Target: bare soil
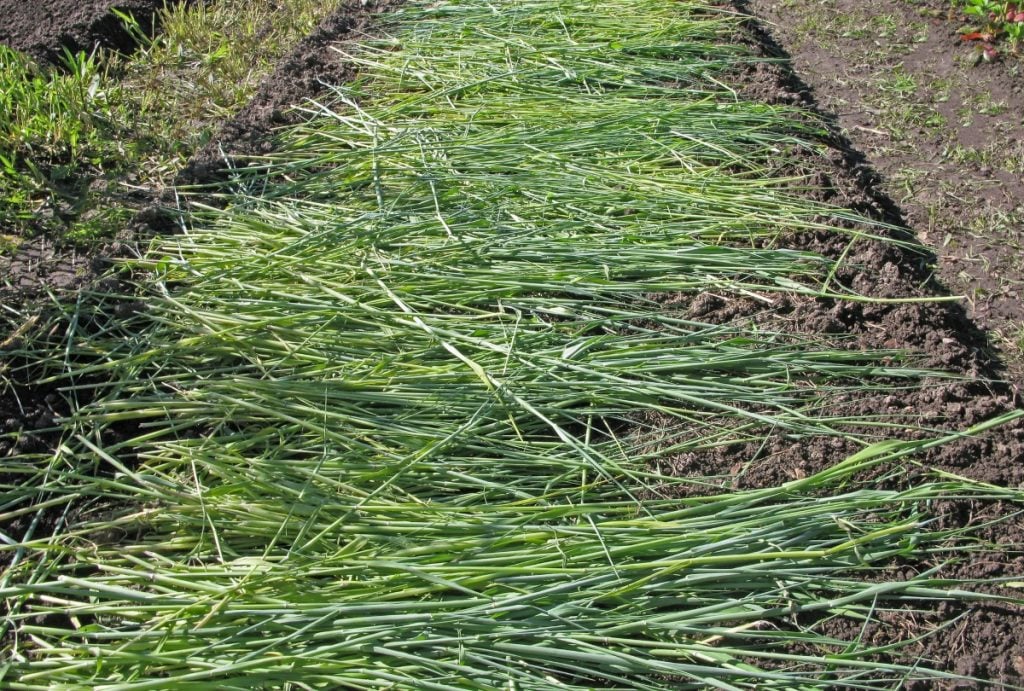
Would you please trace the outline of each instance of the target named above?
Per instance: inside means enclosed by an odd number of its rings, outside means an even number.
[[[967,315],[986,333],[1015,381],[1022,382],[1024,347],[1024,84],[1024,59],[1004,53],[992,64],[984,62],[977,47],[959,38],[966,18],[952,10],[948,0],[911,0],[886,4],[862,0],[824,0],[812,4],[790,0],[743,0],[745,9],[762,20],[778,52],[791,59],[799,93],[826,114],[857,155],[854,160],[894,204],[893,210],[935,254],[928,269],[954,294],[963,295]]]
[[[90,52],[97,47],[122,51],[132,51],[136,42],[112,8],[133,16],[143,30],[151,29],[158,10],[164,6],[165,0],[48,0],[44,1],[0,0],[0,17],[5,18],[0,28],[0,42],[44,61],[58,62],[65,48],[73,52],[83,51]]]
[[[905,228],[895,235],[922,243],[917,249],[867,241],[850,244],[832,235],[787,238],[784,243],[846,258],[848,268],[835,278],[850,289],[876,297],[968,295],[967,301],[914,304],[871,304],[781,296],[767,311],[762,303],[707,295],[666,300],[665,308],[709,322],[756,322],[775,329],[849,337],[844,347],[860,350],[894,347],[922,352],[922,364],[959,374],[959,379],[932,381],[899,394],[836,396],[830,403],[837,415],[890,415],[897,426],[962,429],[1020,405],[1022,362],[1012,329],[1024,327],[1024,309],[1018,296],[1024,260],[1019,251],[1024,192],[1016,167],[1024,160],[1020,130],[1024,101],[1018,67],[1009,61],[974,66],[972,50],[957,42],[956,23],[943,0],[886,4],[884,16],[871,0],[824,0],[819,4],[782,0],[736,0],[756,20],[742,39],[778,62],[757,64],[740,76],[746,97],[800,106],[819,112],[832,126],[825,155],[808,154],[789,172],[810,174],[816,183],[806,194]],[[323,91],[323,82],[343,82],[355,74],[328,46],[339,41],[357,39],[372,26],[373,14],[398,3],[386,0],[364,7],[356,0],[325,21],[268,79],[251,105],[225,125],[210,146],[196,154],[180,181],[190,185],[216,180],[227,155],[259,152],[269,147],[273,128],[295,117],[287,107]],[[939,629],[907,651],[927,664],[1013,687],[1024,688],[1024,611],[1011,605],[964,608],[940,605],[930,610],[892,614],[864,632],[875,643]],[[727,448],[714,455],[685,455],[670,460],[672,473],[718,477],[722,488],[761,486],[806,475],[835,463],[855,448],[838,438],[795,441],[776,435],[763,444]],[[1015,424],[979,439],[943,447],[924,460],[946,471],[1005,486],[1024,486],[1024,426]],[[53,444],[50,431],[63,403],[56,392],[26,381],[0,394],[0,456]],[[0,301],[14,299],[11,286],[62,287],[69,291],[102,268],[102,257],[77,257],[67,265],[62,250],[44,247],[0,266]],[[987,578],[1024,573],[1020,519],[993,524],[984,537],[999,548],[948,567],[943,573],[954,578]],[[976,502],[952,502],[938,509],[944,525],[955,527],[984,518],[1004,517],[1009,508]],[[165,218],[153,212],[138,219],[133,234],[169,231]],[[12,321],[0,330],[0,356],[20,325]],[[909,465],[889,483],[908,483],[919,470]],[[858,635],[837,622],[824,622],[838,636]],[[38,313],[18,300],[21,320]],[[60,258],[58,269],[46,269],[49,251]],[[0,9],[23,4],[0,0]],[[908,564],[907,572],[931,565]]]

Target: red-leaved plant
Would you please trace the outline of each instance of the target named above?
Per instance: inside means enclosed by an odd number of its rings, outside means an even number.
[[[987,62],[995,61],[1001,54],[1000,48],[1005,46],[1009,54],[1020,55],[1024,36],[1024,3],[1020,0],[953,0],[955,6],[960,6],[972,24],[960,35],[963,41],[975,42],[979,53],[979,58]]]

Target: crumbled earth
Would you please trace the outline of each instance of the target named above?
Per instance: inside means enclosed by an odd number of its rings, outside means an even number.
[[[44,235],[21,240],[15,248],[0,252],[0,433],[0,458],[15,450],[30,451],[53,441],[52,429],[56,418],[67,409],[51,386],[36,386],[29,383],[35,376],[16,355],[23,339],[36,337],[43,313],[55,311],[55,301],[72,300],[77,290],[95,279],[108,263],[103,259],[126,249],[120,242],[89,249],[61,245]],[[153,30],[157,11],[165,5],[165,0],[52,0],[36,2],[21,0],[0,0],[0,42],[30,55],[42,64],[52,63],[59,67],[64,50],[91,52],[96,49],[131,51],[138,41],[112,9],[134,16],[142,30]],[[0,226],[0,239],[7,235],[6,229]]]
[[[999,352],[1012,380],[1024,380],[1024,123],[1024,57],[1011,55],[1005,46],[994,63],[984,62],[978,45],[960,39],[966,18],[953,10],[948,0],[916,0],[883,4],[862,0],[824,0],[810,4],[791,0],[744,0],[743,8],[763,21],[774,48],[792,59],[797,91],[824,112],[860,157],[854,162],[869,169],[881,193],[894,202],[895,220],[905,222],[933,253],[930,269],[951,293],[965,296],[966,313],[978,327],[989,333],[990,345]]]
[[[0,17],[4,17],[4,23],[0,25],[0,42],[42,60],[58,62],[65,48],[74,53],[80,51],[90,52],[96,47],[129,52],[135,45],[135,40],[120,18],[111,10],[116,9],[135,18],[143,30],[150,29],[157,11],[165,5],[165,0],[48,0],[44,1],[0,0]]]
[[[943,0],[886,4],[884,12],[869,0],[737,0],[738,9],[758,19],[741,39],[781,62],[753,64],[740,78],[747,98],[811,108],[832,125],[825,154],[804,153],[799,163],[786,162],[788,173],[809,175],[815,184],[805,193],[902,228],[891,234],[911,244],[903,246],[824,235],[780,239],[782,244],[846,259],[835,285],[872,297],[968,295],[961,301],[881,304],[778,296],[767,310],[763,302],[706,295],[666,299],[664,307],[687,317],[720,323],[751,323],[790,333],[835,334],[850,350],[903,349],[919,352],[921,366],[949,371],[960,378],[936,379],[895,394],[836,394],[826,402],[839,416],[890,415],[895,427],[873,431],[880,437],[921,435],[901,429],[959,430],[1021,405],[1021,345],[1012,335],[1024,327],[1024,309],[1019,298],[1024,262],[1019,249],[1024,211],[1024,140],[1019,136],[1024,104],[1018,65],[1008,57],[993,64],[974,64],[975,52],[957,40],[957,22]],[[1024,686],[1024,612],[1013,604],[965,608],[956,606],[888,613],[862,632],[838,621],[814,624],[841,636],[863,635],[875,643],[937,630],[905,652],[926,664],[1015,687]],[[180,182],[192,184],[216,180],[224,156],[265,151],[274,128],[289,121],[288,106],[323,91],[323,83],[349,80],[354,73],[329,46],[372,30],[373,14],[397,3],[384,0],[364,8],[355,0],[324,22],[271,76],[254,99],[186,169]],[[830,466],[858,448],[842,438],[791,439],[776,433],[762,443],[724,448],[713,454],[684,454],[668,460],[664,473],[717,479],[718,487],[757,487],[801,477]],[[923,460],[945,471],[1004,486],[1024,486],[1024,426],[1017,423],[980,438],[941,447]],[[0,437],[0,456],[53,443],[46,433],[60,411],[60,397],[45,387],[24,386],[0,392],[0,425],[24,434]],[[60,252],[43,244],[30,255],[0,260],[0,302],[23,288],[72,290],[95,275],[95,258],[77,257],[74,264],[48,264]],[[987,526],[985,540],[1001,547],[944,568],[950,578],[990,578],[1024,573],[1020,518]],[[936,507],[944,527],[1005,516],[1007,507],[963,500]],[[19,302],[18,321],[0,313],[0,352],[15,348],[19,328],[39,313]],[[898,487],[923,472],[908,463],[885,476],[885,482]],[[156,214],[139,220],[140,231],[164,230]],[[648,430],[658,430],[658,418],[641,421]],[[906,574],[931,565],[906,564]]]

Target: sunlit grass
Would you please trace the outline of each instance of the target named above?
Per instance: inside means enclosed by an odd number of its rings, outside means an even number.
[[[901,652],[919,631],[895,637],[885,649],[825,633],[821,623],[839,617],[870,627],[892,610],[985,598],[942,576],[941,564],[979,547],[967,528],[939,529],[930,513],[935,502],[965,499],[1019,501],[1022,493],[932,473],[901,483],[913,453],[963,437],[948,430],[915,430],[925,441],[887,442],[891,420],[837,417],[830,398],[923,384],[913,353],[848,350],[840,339],[789,334],[754,325],[706,323],[666,309],[664,299],[715,294],[770,303],[779,292],[867,301],[830,283],[835,263],[813,254],[774,248],[784,232],[871,234],[879,228],[847,211],[809,202],[789,193],[799,181],[770,176],[782,151],[813,147],[818,125],[798,111],[742,101],[720,79],[748,55],[730,41],[738,16],[699,3],[464,0],[410,5],[387,21],[385,37],[345,51],[363,66],[363,77],[307,111],[314,118],[281,134],[275,154],[252,160],[197,203],[180,236],[165,238],[132,268],[145,272],[146,307],[103,327],[111,296],[94,295],[93,334],[68,333],[63,340],[70,377],[54,374],[53,382],[107,382],[98,399],[67,420],[59,453],[12,458],[0,518],[59,515],[54,536],[38,527],[0,547],[14,562],[0,582],[8,611],[12,688],[169,686],[482,689],[881,688],[957,676]],[[779,487],[693,497],[702,479],[667,476],[658,470],[669,457],[777,436],[795,445],[822,435],[844,438],[862,451],[827,470]],[[906,580],[888,571],[895,559],[930,565]],[[655,445],[639,418],[646,412],[666,421]],[[974,435],[1017,416],[1011,414],[962,433]],[[884,473],[888,486],[869,483],[867,472]]]
[[[17,237],[45,233],[55,239],[81,242],[110,237],[122,229],[140,204],[152,204],[198,148],[207,142],[222,122],[240,110],[253,96],[258,84],[287,52],[341,4],[341,0],[290,0],[286,2],[226,0],[222,2],[172,3],[155,18],[158,31],[134,23],[130,15],[122,15],[139,42],[139,49],[127,55],[101,52],[68,56],[67,69],[33,65],[27,58],[3,46],[0,61],[0,218]],[[6,243],[0,251],[18,246]]]
[[[138,184],[157,189],[169,185],[189,155],[208,140],[221,122],[235,114],[252,98],[260,81],[274,69],[280,59],[329,14],[343,4],[343,0],[289,0],[285,2],[238,0],[226,0],[213,3],[201,2],[175,5],[159,14],[159,33],[136,53],[114,62],[120,79],[140,117],[134,135],[143,160],[135,172]]]

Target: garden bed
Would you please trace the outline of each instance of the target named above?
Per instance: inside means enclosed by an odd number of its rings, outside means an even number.
[[[700,294],[659,295],[664,311],[708,323],[836,339],[837,347],[852,352],[908,349],[922,354],[915,365],[949,371],[965,378],[908,386],[897,392],[838,392],[827,400],[837,417],[869,421],[884,413],[887,427],[879,432],[866,424],[850,430],[868,436],[921,438],[921,426],[934,430],[961,430],[1018,407],[1016,384],[1005,381],[1005,369],[994,354],[989,338],[958,302],[874,302],[773,293],[768,302],[710,290]],[[871,643],[881,645],[894,633],[918,635],[947,623],[954,622],[903,653],[943,669],[1013,686],[1024,676],[1024,636],[1019,605],[1005,603],[970,606],[958,603],[892,614],[862,632]],[[226,127],[185,172],[188,182],[211,182],[225,156],[271,152],[269,129],[289,121],[282,107],[309,95],[323,81],[347,80],[354,73],[328,48],[332,42],[364,32],[368,13],[350,14],[351,7],[324,23],[261,89],[256,101]],[[673,475],[700,478],[704,490],[768,487],[814,475],[859,449],[854,442],[830,435],[796,441],[788,434],[775,433],[750,442],[673,455],[663,459]],[[841,259],[844,267],[832,277],[837,293],[853,292],[869,299],[943,298],[947,291],[932,278],[934,258],[924,249],[820,232],[784,236],[777,242]],[[830,149],[786,151],[785,173],[809,176],[816,184],[803,192],[813,199],[843,206],[878,222],[900,225],[902,208],[878,182],[852,141],[837,130],[823,140]],[[922,458],[929,466],[1010,489],[1024,484],[1024,429],[1012,423],[981,438],[947,444]],[[0,453],[35,451],[55,443],[54,435],[32,434],[32,428],[51,429],[61,405],[56,386],[7,389],[2,419],[24,431],[16,444],[0,448]],[[1011,520],[991,526],[983,537],[1004,550],[988,550],[940,572],[948,578],[991,578],[1020,574],[1024,560],[1019,549],[1021,521]],[[815,106],[808,88],[787,67],[757,64],[739,79],[739,90],[763,102]],[[944,503],[938,512],[942,524],[952,530],[982,516],[994,519],[1008,509],[997,502],[957,500]],[[915,480],[915,466],[906,466],[904,475],[889,476],[884,483],[903,488]],[[756,31],[742,39],[762,44],[768,56],[779,54],[764,33]],[[661,428],[665,421],[656,416],[644,422],[652,426],[652,444],[665,443]],[[855,637],[849,623],[838,619],[833,634]],[[910,573],[931,565],[913,561],[902,566]],[[26,261],[21,270],[31,275],[34,263]],[[908,239],[907,231],[892,231],[899,239]],[[927,236],[940,231],[929,225]]]

